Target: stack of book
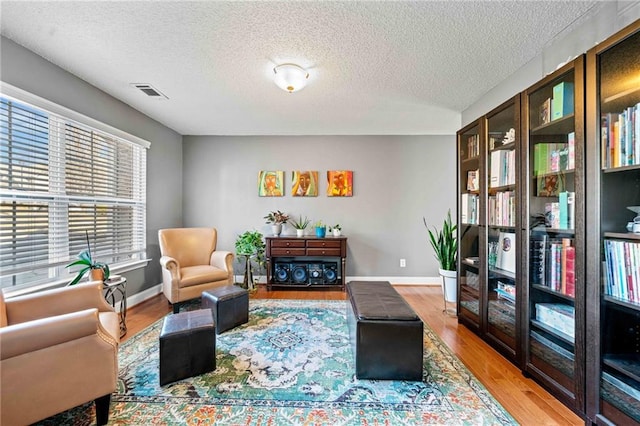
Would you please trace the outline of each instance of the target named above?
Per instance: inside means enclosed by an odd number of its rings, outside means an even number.
[[[634,106],[629,107],[620,113],[609,113],[601,117],[601,155],[603,168],[612,168],[640,164],[640,102]]]
[[[627,301],[636,303],[640,303],[640,243],[633,243],[628,241],[604,240],[605,268],[605,286],[604,290],[605,294]]]
[[[550,239],[545,235],[537,235],[530,238],[530,279],[532,284],[546,287],[554,291],[571,297],[575,297],[575,247],[571,246],[572,240],[568,238],[556,239]]]
[[[548,327],[572,338],[575,336],[575,311],[574,307],[566,304],[554,303],[539,303],[535,305],[536,316],[536,320]]]
[[[558,202],[545,203],[545,225],[548,227],[558,229],[574,229],[575,225],[575,192],[569,191],[563,191],[558,194]]]
[[[515,166],[515,150],[496,150],[491,152],[490,163],[490,187],[493,188],[503,186],[511,185],[515,184],[516,167]]]

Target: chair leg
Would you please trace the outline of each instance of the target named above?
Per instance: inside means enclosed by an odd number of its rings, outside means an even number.
[[[108,423],[110,405],[111,393],[106,395],[95,399],[96,413],[96,422],[98,426],[105,425]]]
[[[175,314],[179,313],[180,307],[180,303],[177,302],[173,304],[173,313]]]

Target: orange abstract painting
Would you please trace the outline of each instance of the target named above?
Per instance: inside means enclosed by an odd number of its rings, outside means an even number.
[[[284,188],[284,171],[260,171],[258,177],[258,188],[259,196],[266,197],[272,197],[283,196],[284,194],[283,188]]]
[[[353,172],[349,170],[334,170],[332,171],[327,171],[327,180],[328,184],[327,191],[327,196],[334,197],[351,197],[353,194]]]

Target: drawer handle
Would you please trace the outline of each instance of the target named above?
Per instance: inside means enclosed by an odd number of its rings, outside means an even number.
[[[290,245],[289,241],[288,243],[287,241],[286,246],[289,247]]]
[[[286,250],[286,253],[289,254],[290,254],[290,250]]]
[[[323,249],[322,254],[324,255],[326,253]]]

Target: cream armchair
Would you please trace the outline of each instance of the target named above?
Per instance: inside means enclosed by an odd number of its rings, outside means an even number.
[[[199,298],[203,291],[218,287],[233,284],[233,254],[228,251],[217,251],[217,230],[213,228],[175,228],[171,229],[161,229],[158,233],[161,256],[160,262],[162,267],[163,283],[163,291],[168,300],[173,306],[173,313],[179,312],[179,302]]]
[[[104,299],[101,281],[87,283],[5,299],[0,290],[0,423],[4,426],[27,425],[95,399],[97,425],[107,424],[111,393],[115,391],[118,371],[117,352],[119,341],[119,317],[112,307]]]

